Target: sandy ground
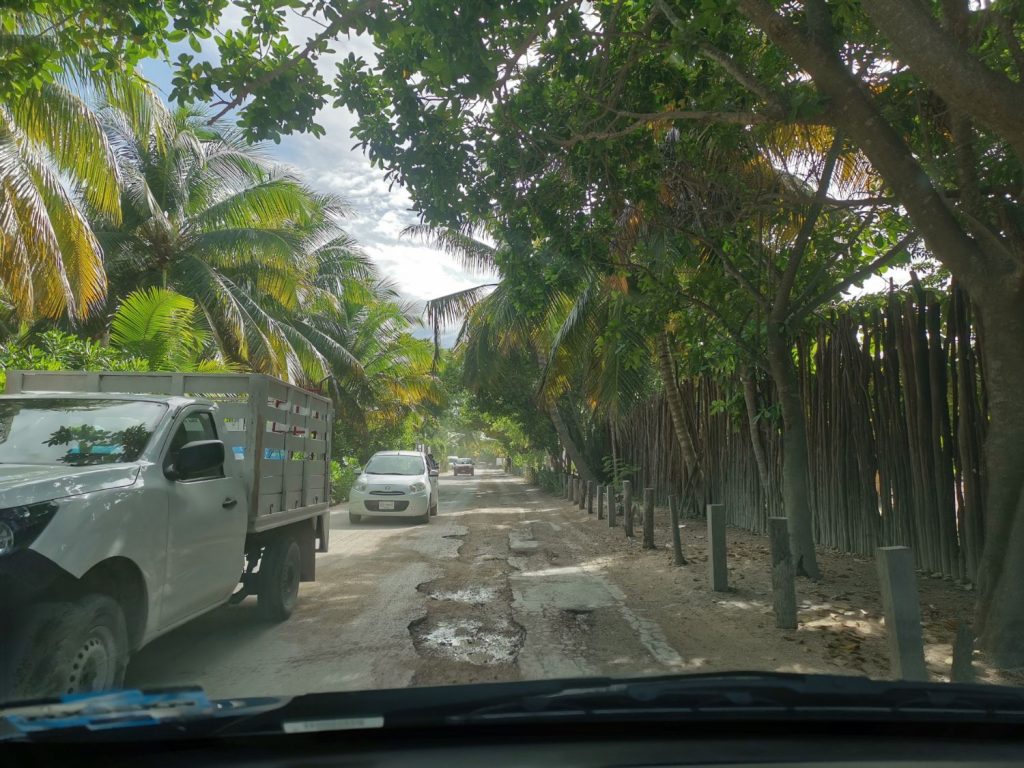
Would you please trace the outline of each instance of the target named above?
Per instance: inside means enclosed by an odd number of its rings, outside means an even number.
[[[682,530],[687,566],[673,567],[666,510],[657,510],[656,550],[645,551],[618,529],[512,477],[486,471],[474,478],[442,477],[440,514],[426,526],[391,519],[351,526],[342,507],[334,511],[330,553],[318,556],[318,582],[302,585],[299,608],[289,621],[276,625],[263,623],[251,598],[238,606],[220,608],[151,644],[137,655],[129,667],[127,685],[143,687],[198,684],[217,697],[592,675],[631,675],[745,669],[887,675],[886,646],[873,562],[826,551],[820,553],[825,578],[820,583],[798,582],[799,629],[787,632],[775,629],[771,606],[767,539],[731,528],[728,533],[730,592],[714,593],[708,587],[704,525],[687,520]],[[947,677],[956,617],[969,610],[972,594],[943,580],[920,580],[928,668],[936,680]],[[976,666],[980,679],[1001,680],[978,659]]]

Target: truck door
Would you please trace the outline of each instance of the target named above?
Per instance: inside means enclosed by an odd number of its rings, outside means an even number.
[[[247,502],[243,480],[225,472],[222,465],[203,476],[185,480],[165,479],[169,502],[166,576],[160,623],[161,628],[177,623],[228,598],[237,585],[244,566],[243,555],[247,521]],[[163,458],[164,466],[173,462],[177,450],[187,443],[198,440],[219,439],[212,414],[200,407],[187,409],[179,416]]]

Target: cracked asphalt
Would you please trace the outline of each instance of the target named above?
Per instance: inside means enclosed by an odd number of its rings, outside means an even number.
[[[253,597],[236,606],[223,606],[159,639],[138,653],[129,666],[127,685],[141,687],[197,684],[214,697],[246,696],[605,674],[646,674],[686,670],[688,664],[670,644],[659,623],[632,610],[624,593],[572,529],[570,520],[576,513],[567,504],[500,472],[484,471],[473,478],[442,476],[439,515],[424,526],[397,519],[351,525],[343,506],[333,510],[330,553],[318,555],[317,582],[302,585],[297,611],[283,624],[269,624],[260,619]]]

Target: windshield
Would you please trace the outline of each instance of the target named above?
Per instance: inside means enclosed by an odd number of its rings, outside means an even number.
[[[27,657],[0,667],[0,699],[100,688],[200,686],[215,698],[576,678],[762,672],[1024,685],[1024,0],[451,0],[21,0],[0,6],[0,390],[16,393],[0,406],[0,628]],[[110,622],[66,638],[34,637],[66,594],[4,588],[5,569],[37,556],[78,601],[100,589],[118,607],[70,606],[66,615]],[[163,397],[202,399],[154,434]],[[71,501],[28,514],[48,483]],[[125,472],[72,469],[140,458],[153,460]],[[73,658],[94,640],[105,644],[80,676]]]
[[[37,464],[82,466],[135,461],[141,455],[166,408],[164,404],[128,400],[48,399],[0,399],[0,464]]]
[[[415,456],[391,455],[374,455],[367,464],[364,470],[365,474],[372,475],[422,475],[425,471],[424,461],[421,457]]]

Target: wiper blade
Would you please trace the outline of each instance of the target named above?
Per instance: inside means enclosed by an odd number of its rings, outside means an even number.
[[[594,686],[580,680],[559,691],[488,704],[447,718],[449,723],[578,717],[589,719],[603,714],[616,716],[633,715],[786,716],[808,717],[815,714],[902,715],[1007,717],[1024,723],[1024,690],[1000,686],[870,680],[864,677],[778,673],[717,673],[617,681],[595,681]]]

